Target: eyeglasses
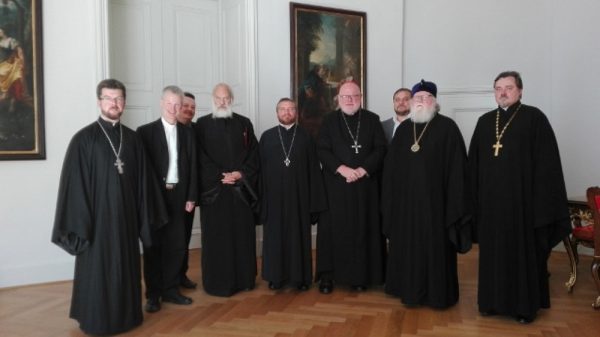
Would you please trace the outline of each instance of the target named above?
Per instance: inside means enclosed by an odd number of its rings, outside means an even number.
[[[413,98],[411,98],[417,102],[429,102],[433,101],[434,97],[433,95],[422,95],[418,96],[413,96]]]
[[[100,100],[107,102],[113,102],[117,104],[121,104],[125,102],[125,98],[120,96],[116,97],[103,96],[99,98],[102,99]]]
[[[349,99],[357,100],[363,95],[359,94],[355,94],[353,95],[338,95],[341,99],[346,100],[351,100]]]

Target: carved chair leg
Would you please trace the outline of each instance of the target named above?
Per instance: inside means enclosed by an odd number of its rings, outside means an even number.
[[[594,257],[591,269],[593,278],[599,295],[598,296],[592,305],[593,309],[600,309],[600,256],[594,256]]]
[[[566,287],[569,293],[571,293],[577,279],[577,260],[573,250],[575,250],[569,237],[563,238],[563,243],[567,252],[571,266],[571,270],[569,280],[565,284]]]

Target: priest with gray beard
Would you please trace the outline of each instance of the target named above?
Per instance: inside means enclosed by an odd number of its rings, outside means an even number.
[[[241,290],[250,290],[254,288],[257,270],[256,261],[255,235],[256,213],[258,209],[258,199],[256,194],[257,180],[259,166],[258,143],[253,130],[253,126],[249,119],[232,111],[233,93],[229,85],[220,82],[213,90],[212,113],[198,119],[195,126],[198,153],[201,226],[202,236],[201,240],[202,248],[201,263],[203,288],[209,294],[217,296],[230,296]]]
[[[471,245],[466,186],[466,149],[461,133],[453,120],[438,113],[440,109],[436,101],[437,89],[435,83],[422,80],[411,89],[413,95],[410,106],[410,120],[399,125],[384,162],[382,196],[383,232],[389,240],[389,256],[387,262],[385,293],[398,296],[405,305],[412,306],[424,305],[436,308],[448,308],[458,301],[457,251],[463,253],[469,250]]]

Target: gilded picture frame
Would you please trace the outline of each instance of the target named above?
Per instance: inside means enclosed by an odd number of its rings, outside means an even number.
[[[0,4],[0,160],[46,159],[45,151],[43,85],[42,20],[41,0],[2,0]]]

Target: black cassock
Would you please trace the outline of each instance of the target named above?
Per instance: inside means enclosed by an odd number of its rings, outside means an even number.
[[[517,114],[507,128],[500,142],[502,146],[497,157],[492,146],[496,143],[496,109],[480,117],[472,138],[469,151],[469,165],[474,194],[476,227],[480,250],[478,302],[480,311],[493,311],[499,314],[534,317],[539,308],[548,308],[550,304],[548,284],[547,261],[551,249],[569,233],[570,228],[565,187],[557,143],[552,129],[545,115],[537,108],[517,102],[506,111],[500,110],[499,133],[518,106],[522,105]]]
[[[200,197],[202,241],[202,253],[201,260],[203,288],[209,294],[219,296],[229,296],[241,290],[254,288],[257,269],[256,264],[256,249],[255,214],[258,210],[255,204],[259,163],[258,145],[250,119],[234,113],[231,118],[213,118],[211,114],[199,118],[194,126],[196,131],[200,177]],[[234,185],[222,184],[223,172],[241,171],[243,178]]]
[[[260,139],[259,150],[261,161],[261,222],[264,226],[264,231],[262,275],[264,279],[271,282],[309,285],[312,281],[311,216],[315,221],[315,216],[326,208],[326,200],[322,176],[314,142],[311,137],[303,128],[296,125],[287,130],[281,126],[277,126],[264,132]],[[284,162],[286,158],[281,143],[289,154],[289,167]]]
[[[383,283],[385,246],[381,230],[379,196],[380,198],[379,181],[387,144],[379,118],[375,113],[361,109],[352,116],[346,116],[347,126],[340,110],[329,113],[324,119],[318,135],[317,148],[318,155],[323,167],[323,172],[328,202],[328,210],[322,213],[319,220],[317,239],[317,256],[316,279],[329,278],[334,280],[338,283],[350,285],[374,285]],[[337,168],[343,164],[352,168],[362,167],[370,174],[350,184],[340,175],[336,173]],[[356,137],[359,118],[360,128],[357,144],[361,146],[356,154],[348,127]]]
[[[133,130],[123,126],[122,147],[120,157],[124,164],[124,174],[119,174],[115,165],[116,158],[106,137],[98,124],[94,122],[77,133],[70,142],[63,165],[58,195],[52,241],[76,257],[70,317],[76,319],[85,333],[99,335],[114,334],[126,331],[141,324],[143,317],[141,306],[141,280],[139,238],[147,245],[151,244],[150,232],[166,222],[165,207],[161,202],[147,199],[148,189],[157,187],[146,171],[146,161],[142,144]],[[120,142],[119,123],[114,126],[99,118],[117,150]]]
[[[389,241],[389,254],[387,264],[385,292],[400,297],[403,303],[410,305],[426,305],[437,308],[444,308],[455,304],[459,298],[456,251],[470,248],[470,233],[466,187],[466,150],[462,136],[454,121],[438,113],[430,122],[419,142],[420,148],[416,153],[410,150],[415,141],[414,123],[410,120],[405,121],[398,127],[385,159],[383,176],[382,203],[383,230]],[[415,126],[418,139],[426,124],[421,122]],[[466,240],[458,241],[461,232]]]

